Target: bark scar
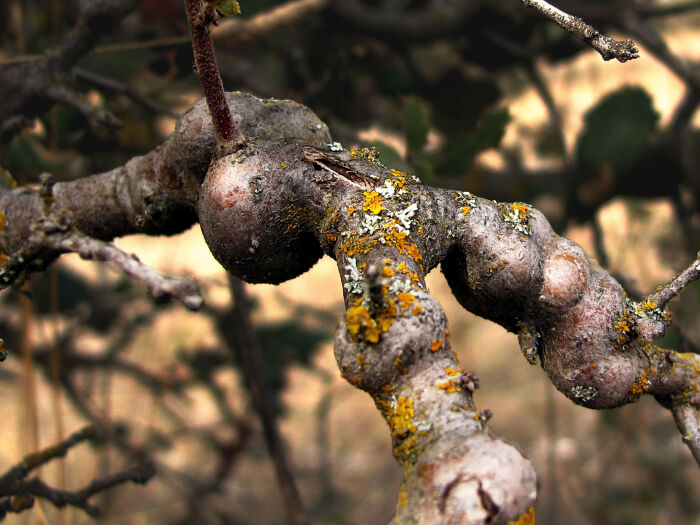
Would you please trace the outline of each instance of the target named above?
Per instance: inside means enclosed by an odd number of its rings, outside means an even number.
[[[323,169],[331,173],[337,180],[341,180],[363,189],[368,189],[376,187],[376,183],[369,177],[354,170],[348,163],[325,151],[311,146],[301,146],[304,158],[318,169]]]

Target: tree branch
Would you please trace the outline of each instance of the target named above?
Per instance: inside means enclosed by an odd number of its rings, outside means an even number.
[[[700,428],[698,420],[697,407],[685,404],[681,404],[674,406],[671,410],[676,424],[682,436],[682,440],[689,448],[699,467],[700,467]]]
[[[97,41],[110,31],[136,4],[135,0],[97,0],[81,3],[82,10],[79,14],[76,24],[63,40],[57,49],[49,53],[41,59],[30,63],[18,63],[9,65],[0,69],[0,88],[2,92],[0,98],[0,129],[4,128],[8,120],[19,115],[28,118],[38,115],[48,107],[47,91],[51,88],[62,84],[70,69],[78,60],[93,48]]]
[[[203,89],[213,122],[219,156],[232,153],[245,144],[245,138],[235,124],[225,98],[222,80],[217,65],[210,33],[210,25],[216,21],[216,10],[210,6],[204,6],[201,0],[184,0],[188,20],[191,32],[196,74]]]
[[[15,482],[25,477],[32,471],[42,466],[52,460],[60,457],[64,457],[71,448],[86,440],[91,440],[95,438],[97,434],[97,429],[93,426],[89,426],[75,432],[59,443],[41,451],[29,454],[20,462],[4,473],[0,478],[0,495],[4,495],[10,486]]]
[[[235,325],[235,333],[238,340],[237,348],[240,359],[242,371],[249,385],[253,405],[262,425],[269,454],[272,459],[278,483],[282,493],[289,523],[293,525],[303,525],[308,523],[300,496],[284,450],[284,446],[264,383],[263,383],[259,358],[261,351],[254,332],[244,283],[239,279],[229,274],[229,285],[233,302],[233,318]]]
[[[156,474],[152,464],[146,463],[106,477],[94,480],[82,489],[75,491],[56,490],[36,477],[27,480],[23,480],[30,472],[54,459],[65,456],[68,451],[79,443],[96,437],[97,433],[95,426],[90,426],[74,433],[56,445],[35,453],[30,454],[0,477],[0,521],[8,512],[19,513],[32,507],[36,496],[49,501],[59,508],[69,505],[82,509],[91,516],[95,517],[99,515],[99,509],[87,501],[94,495],[129,481],[140,484],[148,482]]]
[[[638,50],[631,40],[619,41],[607,37],[581,19],[561,11],[544,0],[522,0],[523,5],[534,9],[552,20],[564,29],[594,48],[601,55],[604,60],[616,59],[622,63],[639,57]]]

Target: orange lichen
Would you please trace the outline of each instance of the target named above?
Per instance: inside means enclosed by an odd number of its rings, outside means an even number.
[[[407,503],[408,498],[406,489],[405,484],[402,484],[399,491],[399,497],[397,506],[400,507],[404,507]]]
[[[400,305],[404,311],[408,310],[411,304],[415,301],[415,297],[409,293],[399,293],[397,297]]]
[[[531,506],[526,513],[520,516],[517,521],[509,521],[507,525],[536,525],[535,518],[535,511],[534,506]]]
[[[629,387],[629,391],[632,396],[638,397],[649,390],[651,386],[646,370],[639,374],[634,383]]]
[[[388,418],[388,421],[392,434],[397,437],[406,437],[410,434],[416,432],[416,427],[411,420],[414,416],[413,400],[404,396],[400,396],[391,404],[392,410]]]
[[[353,215],[354,211],[355,213],[355,208],[353,206],[349,206],[347,210],[349,215]]]
[[[446,368],[445,369],[445,373],[450,377],[454,377],[460,375],[463,371],[463,369],[458,367],[459,368],[454,368],[448,367]]]
[[[331,242],[335,242],[337,240],[337,236],[334,234],[330,232],[327,232],[326,235],[326,239]]]
[[[391,268],[387,266],[384,266],[382,270],[382,275],[385,277],[390,277],[394,275],[394,270]]]
[[[362,192],[365,197],[365,201],[362,208],[363,211],[367,211],[376,215],[386,208],[382,207],[383,197],[378,194],[375,190],[367,192]]]
[[[444,390],[448,393],[454,393],[459,392],[462,390],[459,384],[459,379],[449,379],[445,382],[439,384],[435,387],[439,390]]]
[[[412,311],[413,315],[419,315],[422,311],[423,307],[419,304],[417,304],[413,309]]]
[[[363,339],[370,343],[377,343],[381,334],[387,331],[393,323],[392,318],[381,316],[375,320],[364,306],[360,305],[349,309],[346,313],[346,322],[348,331],[354,339]]]
[[[439,350],[442,347],[443,343],[443,339],[438,339],[440,340],[434,340],[431,345],[431,351],[435,352]]]
[[[415,260],[417,261],[422,260],[422,256],[416,244],[410,242],[410,237],[407,232],[398,230],[395,220],[384,228],[388,230],[383,237],[386,245],[395,247],[400,254],[407,254]],[[399,270],[403,271],[400,264],[399,266]]]
[[[403,365],[403,361],[401,358],[397,357],[394,361],[393,363],[403,374],[407,374],[408,368],[404,366]]]
[[[404,187],[406,183],[406,173],[395,169],[390,169],[390,171],[394,177],[396,177],[397,178],[391,182],[394,182],[400,189]]]

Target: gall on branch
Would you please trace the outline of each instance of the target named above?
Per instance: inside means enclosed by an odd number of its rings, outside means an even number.
[[[700,356],[659,349],[652,343],[668,326],[665,303],[699,273],[696,263],[664,289],[638,303],[630,301],[622,288],[606,271],[590,263],[579,246],[555,233],[541,213],[527,204],[493,202],[471,194],[427,187],[410,175],[381,165],[371,150],[346,150],[332,141],[327,128],[310,110],[294,102],[259,99],[242,93],[226,93],[226,102],[247,144],[233,153],[216,158],[217,143],[205,101],[196,102],[179,120],[175,131],[159,148],[112,171],[72,182],[53,184],[38,191],[27,188],[5,190],[0,197],[0,206],[7,220],[1,236],[6,259],[0,277],[6,286],[43,267],[73,245],[55,241],[75,232],[104,242],[127,233],[169,234],[181,231],[198,220],[212,253],[228,271],[249,282],[279,283],[303,273],[325,254],[337,260],[347,309],[336,331],[335,353],[342,376],[372,397],[391,430],[394,455],[405,471],[398,501],[395,523],[529,523],[536,496],[536,477],[532,465],[515,448],[488,434],[488,413],[477,410],[471,396],[479,381],[452,353],[444,310],[426,289],[425,275],[439,264],[457,299],[466,309],[516,332],[527,361],[541,363],[555,387],[576,403],[594,409],[619,407],[648,393],[672,410],[689,445],[697,452],[695,409],[699,405]]]

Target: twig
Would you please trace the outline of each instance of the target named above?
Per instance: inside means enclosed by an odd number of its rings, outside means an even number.
[[[80,68],[74,68],[73,73],[77,79],[86,82],[102,89],[125,95],[131,99],[132,101],[157,114],[164,114],[176,118],[176,114],[137,92],[128,86],[111,78],[105,77]]]
[[[80,430],[75,432],[62,441],[52,446],[26,456],[17,464],[4,473],[0,478],[0,494],[7,490],[8,485],[27,476],[30,472],[54,459],[65,456],[69,449],[86,440],[93,439],[96,435],[96,427],[92,426],[87,426]]]
[[[625,62],[639,57],[638,49],[631,40],[618,41],[607,37],[578,17],[567,14],[543,0],[521,0],[526,7],[531,7],[552,20],[564,29],[594,48],[606,61],[614,58],[621,62]]]
[[[276,420],[271,408],[271,404],[263,381],[259,359],[261,352],[253,327],[244,284],[240,279],[229,274],[229,284],[233,301],[233,313],[242,371],[249,383],[253,405],[261,421],[268,450],[274,465],[278,482],[283,495],[288,517],[289,523],[295,525],[302,525],[307,523],[302,503],[293,476],[289,467]]]
[[[245,139],[240,131],[236,126],[226,101],[222,80],[217,65],[211,38],[210,26],[216,19],[216,11],[210,7],[204,7],[201,0],[185,0],[185,7],[191,32],[196,74],[203,89],[212,119],[220,157],[221,156],[234,152],[245,144]]]
[[[152,463],[148,462],[117,473],[99,479],[95,479],[82,489],[73,492],[54,489],[36,477],[31,479],[22,487],[31,495],[48,500],[57,507],[61,508],[67,505],[82,509],[91,516],[96,517],[100,514],[99,508],[89,503],[88,499],[94,495],[126,482],[141,484],[147,483],[156,473],[155,468]]]
[[[659,290],[646,297],[645,302],[652,308],[661,310],[666,306],[668,302],[693,281],[700,277],[700,253],[698,253],[698,257],[689,267],[672,279],[669,283]],[[651,306],[652,302],[654,306]]]
[[[689,448],[699,467],[700,465],[700,428],[698,420],[698,416],[696,407],[686,404],[674,405],[671,410],[676,424],[682,436],[683,441]]]
[[[296,23],[308,16],[325,8],[330,0],[293,0],[270,9],[246,20],[230,18],[212,29],[212,36],[213,40],[224,39],[231,39],[237,42],[247,42],[261,39],[282,28]]]
[[[62,85],[52,85],[47,88],[45,93],[48,98],[56,102],[72,107],[84,115],[89,122],[95,122],[110,127],[119,127],[121,124],[120,120],[112,114],[104,109],[81,100],[79,95]]]
[[[306,17],[325,8],[330,0],[293,0],[244,20],[232,18],[227,18],[213,28],[211,36],[215,40],[225,40],[229,43],[234,42],[248,42],[263,38],[285,27],[298,23]],[[165,47],[174,47],[191,43],[191,38],[188,34],[142,41],[126,42],[97,46],[92,50],[91,54],[99,54],[114,53],[144,49],[151,49]],[[41,60],[45,58],[46,54],[26,54],[0,59],[0,67],[8,65]]]
[[[167,297],[175,297],[183,303],[189,310],[197,310],[202,306],[203,301],[195,280],[189,277],[183,278],[169,277],[140,262],[136,255],[128,254],[110,243],[98,240],[76,232],[67,232],[59,235],[54,235],[49,238],[49,243],[54,249],[77,253],[84,259],[112,262],[128,275],[144,282],[147,286],[151,295],[156,299],[161,299]]]

